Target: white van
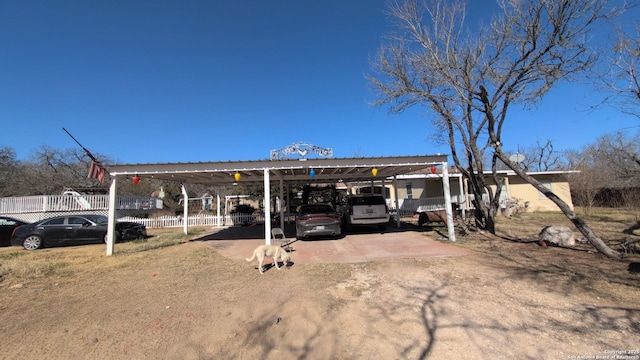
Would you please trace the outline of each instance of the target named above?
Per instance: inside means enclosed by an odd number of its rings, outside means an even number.
[[[377,226],[382,231],[384,231],[390,219],[389,211],[385,200],[381,195],[362,194],[358,195],[351,195],[347,196],[345,205],[342,210],[343,212],[343,219],[347,229],[354,225],[358,226],[365,225]]]

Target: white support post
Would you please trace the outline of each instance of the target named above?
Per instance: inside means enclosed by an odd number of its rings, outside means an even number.
[[[394,175],[393,180],[394,196],[395,200],[396,218],[396,224],[397,228],[400,228],[401,224],[400,214],[399,203],[398,194],[398,190],[397,175]]]
[[[288,219],[290,216],[290,200],[291,202],[290,195],[291,191],[289,183],[288,185],[287,183],[286,188],[286,209],[285,213]]]
[[[109,200],[108,221],[106,245],[106,255],[109,256],[113,255],[114,251],[115,237],[116,211],[117,195],[117,176],[111,176],[111,182],[109,192]]]
[[[280,228],[284,231],[284,226],[285,222],[284,221],[284,209],[283,202],[284,204],[283,191],[284,184],[283,179],[280,179],[279,184],[280,191],[279,195],[280,203],[279,213],[280,217],[280,225],[279,223]],[[288,206],[288,201],[286,202],[287,206]]]
[[[450,241],[456,241],[454,228],[452,208],[451,199],[449,179],[448,166],[447,162],[442,162],[442,172],[443,190],[444,192],[447,222],[448,235]]]
[[[461,172],[458,177],[459,193],[458,203],[460,207],[462,220],[466,220],[466,204],[465,204],[462,204],[461,200],[460,202],[460,197],[464,197],[464,199],[465,203],[466,203],[466,196],[464,193],[462,177],[462,176]]]
[[[271,220],[270,197],[270,186],[269,169],[265,168],[264,171],[264,205],[265,227],[265,234],[264,232],[265,240],[265,245],[271,245]]]
[[[471,203],[469,199],[469,192],[468,187],[469,189],[468,180],[469,179],[463,179],[464,192],[465,196],[465,201],[466,209],[469,209],[471,212]]]
[[[217,213],[216,226],[219,227],[220,227],[222,223],[221,219],[221,215],[220,211],[221,201],[219,193],[217,193]]]
[[[183,199],[183,231],[186,236],[188,233],[188,215],[189,217],[188,208],[188,185],[186,184],[182,184],[181,191],[182,191]]]

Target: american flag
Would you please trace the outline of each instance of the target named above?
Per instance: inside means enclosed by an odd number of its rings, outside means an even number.
[[[98,179],[101,183],[104,181],[104,175],[105,171],[103,167],[97,162],[92,160],[88,176],[86,177],[90,178],[94,178]]]

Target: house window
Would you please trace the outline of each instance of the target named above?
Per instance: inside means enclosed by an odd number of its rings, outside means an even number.
[[[411,199],[413,198],[412,191],[412,185],[410,184],[408,184],[406,185],[407,199]]]
[[[42,225],[63,225],[64,223],[65,218],[63,217],[58,217],[60,218],[55,218],[50,220],[46,222],[41,224]]]
[[[550,179],[540,179],[539,182],[546,188],[551,191],[552,191],[552,183]],[[539,199],[546,199],[547,197],[543,193],[539,191],[538,193],[539,195]]]

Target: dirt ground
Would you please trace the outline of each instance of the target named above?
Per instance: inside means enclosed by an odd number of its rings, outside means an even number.
[[[226,258],[202,242],[194,241],[139,253],[103,257],[104,247],[97,245],[39,250],[39,254],[64,257],[63,263],[47,274],[19,278],[0,270],[0,359],[454,359],[519,359],[640,358],[640,274],[627,271],[630,262],[640,262],[639,256],[629,256],[623,261],[612,261],[585,248],[574,250],[536,245],[530,235],[515,236],[505,229],[506,239],[478,233],[459,237],[458,245],[474,250],[475,254],[458,257],[402,259],[350,264],[296,264],[282,271],[272,268],[259,276],[255,263]],[[2,248],[0,252],[0,264],[18,250]],[[424,236],[439,237],[436,231],[424,231]],[[25,262],[31,254],[18,256]]]

